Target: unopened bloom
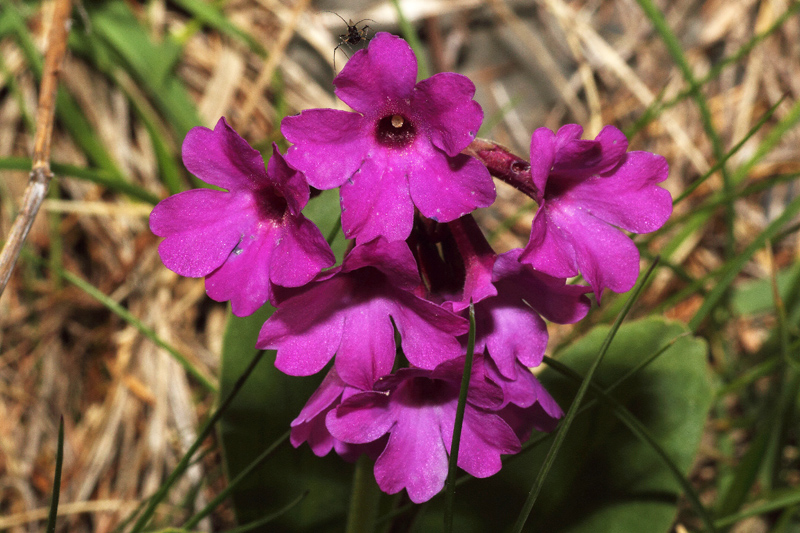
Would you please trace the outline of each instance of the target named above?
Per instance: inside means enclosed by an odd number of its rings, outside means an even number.
[[[391,372],[396,354],[394,327],[400,333],[403,352],[410,363],[421,368],[433,369],[441,362],[461,355],[461,347],[457,337],[466,333],[469,327],[467,320],[413,294],[420,281],[415,261],[406,243],[402,241],[389,242],[381,238],[369,243],[357,246],[347,255],[341,266],[319,275],[315,282],[301,289],[287,290],[287,297],[278,303],[277,311],[264,323],[256,346],[261,349],[277,349],[275,367],[290,375],[310,375],[320,371],[336,353],[335,365],[339,376],[349,385],[369,390],[378,378]]]
[[[374,468],[377,483],[384,492],[394,494],[405,488],[411,500],[416,503],[427,501],[442,489],[447,475],[457,405],[464,364],[464,356],[444,362],[433,371],[414,368],[401,369],[376,383],[375,390],[352,395],[327,415],[326,426],[334,438],[357,445],[372,442],[389,433],[389,439]],[[501,469],[501,455],[518,453],[522,446],[513,430],[495,411],[503,405],[502,389],[485,378],[482,357],[475,358],[469,386],[457,464],[472,476],[483,478],[494,474]]]
[[[639,272],[639,253],[631,239],[614,226],[636,233],[647,233],[659,229],[670,216],[672,209],[671,195],[657,185],[668,177],[668,166],[663,156],[641,151],[627,152],[628,141],[616,127],[606,126],[594,140],[581,140],[582,128],[577,124],[563,126],[556,134],[546,128],[535,130],[531,143],[531,172],[539,206],[533,222],[531,235],[520,260],[547,274],[562,278],[572,277],[580,272],[589,283],[599,300],[605,287],[617,292],[625,292],[633,287]]]
[[[283,120],[281,131],[293,145],[287,151],[287,161],[305,174],[310,185],[319,189],[341,188],[342,225],[346,236],[363,243],[382,235],[389,240],[403,240],[410,235],[415,205],[425,217],[444,222],[450,221],[479,207],[489,206],[495,200],[495,188],[487,169],[475,159],[460,153],[475,137],[484,116],[480,107],[472,98],[476,87],[466,76],[453,73],[441,73],[416,83],[417,65],[413,51],[400,37],[380,32],[372,39],[367,49],[356,52],[334,81],[336,95],[357,112],[313,108]]]
[[[290,287],[304,285],[322,269],[333,265],[335,258],[317,227],[300,213],[309,199],[309,188],[301,174],[287,165],[275,145],[266,171],[262,157],[221,118],[213,130],[197,126],[187,134],[183,146],[183,160],[188,170],[206,182],[227,190],[196,189],[179,193],[160,202],[151,212],[150,225],[152,232],[166,239],[159,245],[159,254],[167,267],[179,274],[191,277],[205,277],[208,296],[217,301],[231,301],[232,312],[239,316],[250,315],[272,297],[273,284]]]

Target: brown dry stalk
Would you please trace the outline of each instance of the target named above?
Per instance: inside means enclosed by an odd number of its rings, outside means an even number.
[[[29,182],[23,197],[21,209],[15,220],[0,256],[0,297],[5,289],[24,242],[46,195],[52,176],[49,161],[55,109],[55,99],[60,71],[66,51],[69,28],[69,18],[71,11],[71,0],[56,0],[52,23],[49,33],[39,97],[31,172],[29,178]]]

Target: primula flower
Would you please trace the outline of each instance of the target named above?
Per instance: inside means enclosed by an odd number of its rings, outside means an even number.
[[[527,367],[535,367],[541,363],[548,339],[547,328],[542,316],[553,322],[564,324],[573,323],[583,319],[591,306],[586,294],[590,287],[579,285],[567,285],[564,278],[556,278],[540,272],[518,261],[522,250],[514,249],[498,257],[494,264],[492,281],[497,291],[497,296],[487,298],[475,304],[476,332],[475,351],[480,352],[486,349],[502,375],[512,379],[516,374],[517,361]]]
[[[460,153],[474,138],[483,118],[481,107],[472,99],[476,86],[465,76],[453,73],[441,73],[416,83],[417,65],[413,50],[399,37],[380,32],[372,39],[367,49],[356,52],[334,81],[335,94],[357,112],[328,109],[311,109],[283,120],[281,130],[286,139],[295,144],[287,150],[287,161],[305,174],[309,184],[318,189],[340,188],[343,230],[346,236],[363,243],[382,235],[389,240],[402,240],[408,237],[412,228],[415,205],[425,217],[444,222],[451,221],[477,208],[490,205],[495,200],[495,188],[487,169],[475,159]]]
[[[335,439],[355,444],[370,443],[389,433],[389,439],[374,468],[377,483],[384,492],[394,494],[405,488],[411,500],[416,503],[427,501],[442,489],[447,475],[448,462],[464,362],[464,356],[440,364],[434,371],[414,368],[401,369],[376,383],[375,391],[354,394],[327,415],[326,426]],[[516,454],[521,448],[519,440],[510,426],[494,411],[502,406],[503,396],[501,388],[484,378],[483,359],[478,355],[474,361],[469,387],[457,464],[472,476],[483,478],[494,474],[501,469],[501,454]]]
[[[356,246],[346,257],[341,266],[319,275],[314,283],[301,289],[285,291],[287,296],[279,302],[277,310],[263,326],[256,346],[261,349],[278,349],[275,367],[290,375],[310,375],[320,371],[336,353],[335,366],[340,377],[351,386],[369,390],[378,378],[391,372],[396,354],[394,325],[400,334],[403,352],[412,365],[433,370],[441,362],[461,355],[460,343],[456,338],[469,330],[468,321],[411,293],[420,283],[415,261],[407,245],[401,241],[388,242],[381,238],[367,244]]]
[[[581,140],[582,128],[577,124],[563,126],[556,134],[546,128],[535,130],[531,143],[531,172],[539,206],[533,222],[531,235],[520,260],[547,274],[563,278],[575,276],[580,272],[592,287],[599,301],[605,288],[624,293],[633,287],[639,272],[639,253],[631,239],[613,226],[636,233],[654,232],[665,223],[673,210],[669,191],[656,185],[668,177],[668,166],[663,156],[641,151],[626,153],[628,143],[624,135],[616,127],[606,126],[594,140]]]
[[[150,214],[150,227],[154,234],[165,238],[158,248],[163,264],[177,273],[189,277],[206,277],[206,292],[216,301],[231,301],[232,312],[238,316],[250,315],[272,297],[272,284],[293,287],[305,284],[324,268],[334,265],[335,258],[317,227],[300,213],[309,199],[309,188],[301,174],[287,165],[275,145],[266,171],[262,157],[221,118],[213,131],[203,127],[192,128],[184,140],[182,154],[187,169],[205,182],[228,190],[195,189],[171,196],[159,203]]]

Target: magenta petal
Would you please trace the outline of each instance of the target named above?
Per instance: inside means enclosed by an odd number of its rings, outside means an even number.
[[[309,185],[318,189],[326,190],[338,187],[347,181],[361,165],[370,146],[361,131],[368,127],[364,117],[356,113],[330,109],[311,109],[294,116],[285,117],[281,124],[281,131],[288,141],[295,143],[287,151],[285,158],[290,165],[304,173]]]
[[[358,311],[349,313],[346,320],[339,351],[336,357],[335,366],[342,379],[350,385],[363,389],[370,389],[378,378],[391,372],[396,353],[394,329],[390,320],[387,303],[376,298],[359,306]]]
[[[153,233],[166,238],[159,246],[159,253],[166,267],[181,275],[192,277],[201,277],[207,275],[223,263],[237,244],[251,223],[246,219],[230,217],[231,210],[239,210],[246,211],[250,201],[247,194],[233,194],[205,189],[197,189],[183,192],[167,198],[159,203],[153,210],[150,217],[150,226]]]
[[[400,38],[385,32],[378,32],[370,42],[367,49],[356,52],[334,80],[336,95],[353,109],[362,113],[369,115],[383,108],[387,101],[407,99],[416,83],[417,69],[416,57],[408,44]]]
[[[411,251],[405,241],[388,241],[382,237],[365,244],[361,244],[353,248],[344,259],[342,265],[342,272],[346,273],[370,266],[380,271],[390,280],[393,286],[411,291],[417,287],[421,282],[416,261]]]
[[[310,194],[309,187],[303,175],[293,168],[288,165],[279,150],[277,144],[273,142],[273,154],[267,165],[267,175],[286,201],[290,213],[294,216],[298,216],[309,200]]]
[[[310,281],[321,269],[329,267],[335,263],[335,256],[316,225],[300,214],[297,218],[286,218],[282,227],[274,230],[281,233],[269,264],[269,272],[270,278],[274,283],[287,287],[298,287]]]
[[[571,238],[552,219],[545,205],[541,205],[534,218],[529,242],[520,256],[519,261],[529,264],[540,271],[556,277],[567,278],[578,275],[578,262]]]
[[[364,243],[381,236],[390,241],[405,240],[412,230],[414,208],[409,195],[407,179],[403,170],[373,159],[367,159],[363,165],[340,190],[342,215],[342,225],[346,238],[356,238],[358,243]]]
[[[428,143],[418,143],[418,163],[412,168],[408,179],[411,197],[424,216],[439,222],[447,222],[452,221],[480,207],[486,207],[492,204],[496,197],[496,190],[492,179],[486,167],[475,158],[461,154],[450,158]]]
[[[549,214],[554,224],[562,228],[571,235],[579,268],[583,276],[591,286],[600,302],[605,287],[619,293],[629,291],[634,285],[639,272],[639,252],[630,238],[621,231],[587,214],[565,213],[558,209],[551,209]]]
[[[345,442],[356,444],[362,444],[372,442],[380,438],[390,430],[394,423],[388,396],[382,393],[374,392],[355,393],[327,415],[326,425],[334,437]]]
[[[210,298],[221,302],[230,300],[232,313],[237,316],[248,316],[262,306],[271,296],[271,289],[268,265],[270,264],[277,235],[274,231],[260,231],[255,238],[245,237],[220,267],[206,277],[206,291]]]
[[[478,330],[481,339],[487,348],[492,360],[497,364],[498,368],[503,375],[510,377],[514,375],[518,360],[526,366],[533,367],[540,365],[549,338],[546,325],[540,316],[533,310],[522,305],[518,296],[506,293],[480,303],[476,310],[476,319],[480,311],[480,325]]]
[[[656,184],[665,180],[669,174],[666,160],[661,156],[646,152],[630,152],[622,164],[608,176],[595,176],[572,187],[564,196],[564,201],[581,207],[596,218],[635,233],[646,233],[657,230],[666,222],[672,211],[672,200],[669,192]]]
[[[628,146],[627,139],[620,130],[612,126],[605,126],[594,140],[579,140],[582,127],[575,125],[568,125],[561,128],[556,135],[556,156],[550,173],[571,180],[583,180],[593,175],[603,173],[612,169],[617,166],[624,156]]]
[[[534,184],[540,194],[536,201],[541,203],[551,169],[555,160],[555,153],[556,135],[550,130],[544,127],[535,130],[532,136],[530,148],[531,162],[531,173]]]
[[[515,249],[500,255],[494,265],[494,281],[502,284],[504,293],[516,295],[519,299],[524,300],[525,305],[532,308],[550,321],[562,324],[574,323],[584,318],[590,308],[590,302],[584,295],[591,289],[583,285],[567,285],[565,279],[551,276],[535,270],[528,265],[518,262],[522,250]]]
[[[469,329],[468,321],[432,303],[417,298],[409,293],[397,291],[395,295],[396,306],[392,316],[402,339],[402,348],[410,363],[418,367],[431,370],[443,362],[461,355],[462,347],[456,337],[467,333]]]
[[[452,157],[458,155],[474,138],[483,120],[483,113],[479,104],[472,99],[475,93],[475,85],[465,76],[450,72],[437,74],[418,83],[412,95],[411,106],[415,113],[427,121],[430,138],[434,145]]]
[[[302,376],[314,374],[323,368],[333,356],[340,344],[344,323],[344,314],[339,311],[342,295],[348,293],[349,285],[346,280],[334,278],[323,283],[319,283],[282,302],[275,313],[265,323],[260,332],[256,347],[260,349],[278,349],[275,364],[276,368],[287,374]]]
[[[447,475],[448,461],[440,427],[438,421],[429,408],[418,410],[405,410],[398,413],[398,419],[384,451],[375,463],[374,471],[379,487],[388,494],[394,494],[405,488],[412,502],[421,503],[428,500],[442,490]]]
[[[519,452],[521,448],[520,442],[511,427],[498,415],[477,409],[468,404],[465,413],[461,436],[461,444],[457,463],[459,467],[471,475],[480,478],[488,477],[498,472],[502,466],[500,454],[514,454]],[[452,441],[453,423],[447,424],[442,423],[442,436],[449,454]],[[449,413],[443,413],[443,421],[449,419]],[[455,408],[452,408],[452,421],[455,417]]]
[[[186,134],[182,149],[182,155],[185,166],[190,172],[206,182],[230,190],[249,188],[253,189],[266,182],[266,172],[261,154],[253,148],[228,125],[224,118],[220,118],[213,131],[203,127],[195,127]]]

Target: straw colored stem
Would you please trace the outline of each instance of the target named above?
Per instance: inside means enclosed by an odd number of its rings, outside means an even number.
[[[36,123],[32,168],[20,211],[15,220],[0,256],[0,296],[7,284],[23,244],[45,197],[52,175],[49,162],[55,107],[55,99],[61,67],[66,50],[69,27],[69,17],[71,10],[71,0],[56,0],[53,22],[49,33],[48,48],[45,57],[45,66],[41,83]]]

